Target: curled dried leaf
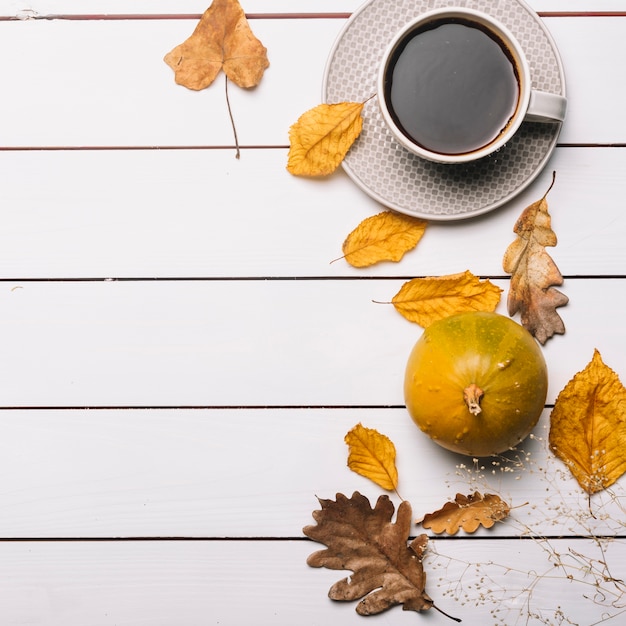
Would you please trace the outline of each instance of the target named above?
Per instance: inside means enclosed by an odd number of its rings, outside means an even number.
[[[565,463],[582,488],[590,495],[611,486],[626,470],[626,389],[615,372],[604,364],[599,351],[595,350],[591,362],[573,377],[559,394],[551,413],[549,441],[552,452]]]
[[[344,242],[342,248],[346,261],[355,267],[361,268],[370,266],[381,261],[390,261],[397,262],[401,260],[405,253],[413,249],[421,239],[428,223],[424,220],[391,211],[383,211],[364,220],[350,233]]]
[[[525,209],[515,225],[514,230],[518,237],[508,246],[503,259],[503,270],[511,275],[511,279],[507,303],[509,315],[513,316],[519,311],[522,325],[542,344],[555,334],[562,334],[566,331],[564,324],[556,309],[567,304],[569,298],[553,287],[563,283],[563,278],[558,268],[544,248],[557,245],[557,237],[551,227],[551,219],[546,198],[552,186],[542,198]]]
[[[349,447],[348,466],[351,470],[373,481],[384,489],[391,490],[397,489],[398,483],[398,472],[395,464],[396,450],[392,441],[386,436],[373,429],[364,427],[359,423],[346,434],[345,441]]]
[[[335,171],[360,133],[363,125],[362,112],[365,103],[344,102],[333,104],[321,104],[306,112],[291,127],[289,132],[290,144],[287,169],[292,174],[302,176],[322,176],[330,174]]]
[[[468,495],[457,494],[453,502],[448,502],[440,509],[432,513],[425,515],[419,523],[425,528],[432,529],[435,534],[445,533],[453,535],[461,529],[469,533],[473,533],[481,526],[490,528],[498,521],[505,519],[510,511],[510,506],[495,494],[487,494],[483,495],[478,492]]]
[[[416,278],[404,284],[397,294],[391,299],[397,311],[410,321],[426,327],[436,320],[458,313],[473,311],[493,312],[499,303],[502,290],[488,280],[481,280],[469,271],[456,274],[437,277]]]
[[[240,87],[249,88],[256,86],[260,81],[265,70],[269,65],[266,48],[255,36],[250,28],[244,12],[237,0],[214,0],[210,7],[205,11],[191,36],[184,42],[173,49],[164,57],[164,61],[174,70],[176,83],[193,90],[201,90],[211,85],[222,68],[228,79]]]

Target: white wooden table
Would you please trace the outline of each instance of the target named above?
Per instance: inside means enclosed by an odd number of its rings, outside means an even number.
[[[625,586],[603,578],[605,561],[614,579],[626,579],[626,503],[623,482],[592,500],[597,519],[589,518],[586,496],[546,447],[548,417],[557,394],[598,348],[605,362],[626,379],[625,289],[626,285],[626,87],[626,2],[622,0],[532,0],[558,45],[565,67],[570,107],[558,146],[546,169],[525,192],[495,212],[473,220],[430,224],[420,245],[399,264],[384,263],[362,271],[337,261],[345,236],[364,218],[382,210],[341,171],[319,182],[293,177],[285,171],[289,127],[304,111],[320,103],[322,77],[329,49],[359,0],[249,0],[243,3],[254,31],[268,49],[271,66],[255,91],[229,90],[243,154],[236,160],[221,78],[210,89],[196,94],[176,85],[161,57],[190,34],[207,4],[197,0],[0,0],[0,210],[0,623],[4,626],[193,625],[450,624],[438,613],[416,616],[397,608],[369,621],[327,598],[327,588],[344,574],[307,567],[306,556],[319,547],[301,533],[321,499],[358,490],[374,501],[382,490],[346,469],[345,433],[358,422],[387,434],[397,445],[401,492],[419,513],[434,510],[458,492],[494,490],[519,508],[495,529],[430,542],[427,591],[440,607],[471,625],[624,623]],[[553,169],[559,178],[548,199],[559,246],[549,251],[563,273],[570,304],[560,310],[568,331],[544,346],[550,373],[548,404],[533,439],[526,442],[519,467],[480,466],[437,448],[413,426],[403,406],[402,379],[407,355],[422,330],[384,304],[408,278],[469,270],[508,288],[500,263],[519,213],[547,190]],[[610,535],[612,540],[599,543],[589,535]]]

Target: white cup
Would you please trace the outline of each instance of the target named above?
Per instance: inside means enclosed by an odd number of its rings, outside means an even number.
[[[533,89],[529,64],[519,43],[505,26],[485,13],[461,7],[446,7],[425,12],[404,26],[393,38],[383,55],[378,75],[377,88],[379,106],[386,124],[398,142],[412,153],[429,160],[442,163],[465,163],[485,157],[503,147],[514,135],[524,121],[545,122],[562,122],[565,116],[567,101],[563,96]]]

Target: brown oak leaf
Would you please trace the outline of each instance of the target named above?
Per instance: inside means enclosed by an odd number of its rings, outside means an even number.
[[[397,311],[410,321],[416,323],[425,328],[436,320],[461,312],[478,311],[493,312],[497,306],[500,300],[502,290],[488,280],[482,281],[469,271],[456,274],[436,277],[415,278],[404,284],[398,292],[391,300]]]
[[[400,261],[405,253],[413,249],[421,239],[428,223],[424,220],[392,211],[384,211],[365,219],[350,233],[344,242],[342,248],[345,260],[353,266],[360,268],[367,267],[385,260],[396,262]]]
[[[615,372],[603,363],[599,350],[595,350],[591,362],[573,377],[559,394],[551,414],[549,439],[550,447],[554,454],[566,464],[582,488],[590,495],[609,487],[626,471],[626,389]]]
[[[479,526],[490,528],[498,521],[505,519],[510,511],[510,506],[495,494],[487,494],[483,495],[478,492],[468,495],[457,494],[453,502],[447,502],[441,509],[426,515],[418,522],[425,528],[431,529],[436,534],[445,533],[453,536],[461,529],[469,533],[475,532]]]
[[[352,601],[362,598],[355,610],[361,615],[372,615],[380,613],[395,605],[402,605],[404,610],[423,611],[433,608],[439,610],[425,591],[425,576],[422,561],[428,540],[426,535],[420,535],[407,544],[411,523],[411,505],[405,500],[399,505],[395,523],[391,521],[394,513],[394,505],[387,496],[380,496],[372,510],[369,500],[357,491],[349,498],[339,492],[334,500],[318,499],[322,508],[312,513],[317,525],[306,526],[303,531],[306,536],[327,546],[327,549],[312,553],[307,560],[308,565],[336,570],[352,570],[352,575],[333,584],[328,592],[331,600]]]
[[[348,466],[351,470],[373,481],[384,489],[391,490],[397,489],[398,483],[398,472],[395,464],[396,452],[395,446],[389,438],[374,429],[364,427],[359,423],[348,432],[344,438],[346,443],[349,447]]]
[[[564,324],[556,309],[567,304],[569,298],[553,287],[563,283],[563,278],[557,266],[545,250],[547,246],[554,247],[557,243],[557,237],[551,227],[551,219],[546,198],[554,183],[553,177],[552,185],[541,199],[526,208],[516,223],[513,230],[519,237],[508,246],[503,259],[503,270],[512,275],[507,302],[509,315],[513,317],[519,310],[522,324],[542,345],[555,334],[562,334],[566,331]]]
[[[334,104],[321,104],[306,112],[291,127],[289,132],[290,146],[288,157],[287,169],[291,174],[301,176],[325,176],[335,171],[362,130],[363,119],[361,113],[365,103],[351,102],[342,102]]]
[[[205,11],[191,36],[184,42],[173,49],[164,57],[164,61],[174,70],[176,83],[193,90],[201,90],[212,84],[219,72],[223,69],[228,79],[240,87],[249,88],[257,86],[269,64],[266,49],[252,32],[242,8],[237,0],[214,0],[210,7]]]

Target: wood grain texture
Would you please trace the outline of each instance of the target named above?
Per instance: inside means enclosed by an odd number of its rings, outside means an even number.
[[[549,250],[564,275],[626,275],[626,250],[623,244],[626,214],[623,208],[623,173],[626,168],[626,151],[613,148],[558,148],[545,170],[525,192],[498,210],[483,217],[451,223],[430,223],[420,244],[399,263],[384,263],[358,271],[339,258],[344,237],[363,219],[385,209],[355,186],[342,171],[321,181],[297,178],[286,173],[286,150],[245,150],[238,161],[231,150],[0,151],[0,168],[4,174],[1,194],[5,221],[0,233],[0,277],[11,279],[40,278],[218,277],[225,278],[299,277],[407,277],[453,273],[467,269],[480,276],[503,276],[502,255],[514,237],[513,227],[524,207],[542,197],[550,185],[553,170],[557,173],[556,183],[547,199],[559,245]]]
[[[334,603],[327,598],[328,588],[345,573],[306,567],[306,555],[322,546],[311,542],[196,541],[192,542],[0,543],[0,620],[9,626],[25,623],[47,626],[83,626],[87,623],[94,626],[149,624],[153,626],[203,626],[207,623],[234,626],[252,622],[282,626],[315,626],[326,623],[362,626],[363,618],[354,612],[354,603]],[[611,582],[602,582],[594,590],[594,576],[584,574],[585,561],[574,554],[597,558],[599,549],[589,540],[550,540],[538,542],[514,540],[493,542],[469,540],[432,543],[425,562],[428,573],[426,590],[441,608],[463,619],[463,624],[494,624],[507,626],[524,621],[531,610],[534,624],[553,624],[565,617],[573,623],[590,624],[621,613],[621,608],[609,606],[615,598]],[[427,621],[428,625],[449,626],[450,620],[433,610],[426,615],[404,614],[396,607],[376,622]],[[622,541],[613,541],[603,556],[611,564],[626,558],[626,547]],[[531,573],[520,569],[520,562],[530,565]],[[555,567],[554,563],[564,562],[565,567]]]
[[[337,491],[350,496],[357,489],[373,502],[385,491],[348,469],[345,435],[358,422],[387,435],[396,445],[400,495],[411,502],[415,519],[436,510],[459,493],[499,493],[513,508],[510,518],[488,531],[480,529],[473,538],[611,535],[626,536],[626,529],[620,501],[626,495],[619,483],[609,493],[596,495],[591,506],[597,517],[590,516],[588,499],[563,464],[548,453],[549,408],[529,439],[502,458],[475,460],[445,451],[420,432],[403,408],[341,408],[329,409],[153,409],[0,411],[0,472],[8,478],[0,490],[4,513],[0,518],[0,538],[138,538],[151,537],[224,538],[302,538],[302,526],[312,523],[311,512],[320,507],[316,497],[334,499]],[[411,533],[425,532],[416,524]],[[396,507],[400,499],[392,493]]]
[[[18,57],[20,62],[5,65],[2,79],[12,88],[12,97],[0,100],[0,118],[9,121],[3,128],[2,145],[6,147],[105,146],[144,147],[183,146],[234,146],[234,141],[226,106],[223,73],[207,91],[192,92],[175,84],[172,71],[162,60],[165,53],[189,36],[193,26],[185,20],[31,20],[0,22],[0,55],[6,58]],[[230,89],[230,99],[240,143],[245,146],[286,146],[289,126],[304,112],[320,102],[322,77],[329,52],[345,21],[340,19],[301,20],[261,19],[253,26],[256,34],[268,49],[270,65],[258,87],[252,90]],[[606,59],[626,56],[626,18],[581,18],[551,18],[548,23],[567,69],[569,108],[560,141],[564,143],[626,143],[626,129],[611,121],[617,119],[626,105],[626,90],[620,81],[614,81],[611,66]],[[585,33],[585,46],[580,45],[581,32]],[[44,94],[46,107],[39,105]]]
[[[423,329],[401,317],[388,302],[403,281],[335,281],[263,280],[249,281],[34,282],[15,285],[4,283],[0,295],[3,323],[0,333],[4,359],[0,363],[0,379],[4,381],[1,401],[4,407],[177,406],[395,406],[403,404],[402,383],[406,358]],[[614,291],[623,281],[570,279],[564,289],[571,303],[561,309],[567,332],[549,341],[544,350],[550,373],[548,403],[553,402],[560,388],[590,360],[596,347],[607,364],[619,372],[626,347],[621,310],[613,305]],[[600,318],[601,334],[588,322]],[[504,300],[497,310],[506,313]],[[494,281],[504,289],[506,281]]]

